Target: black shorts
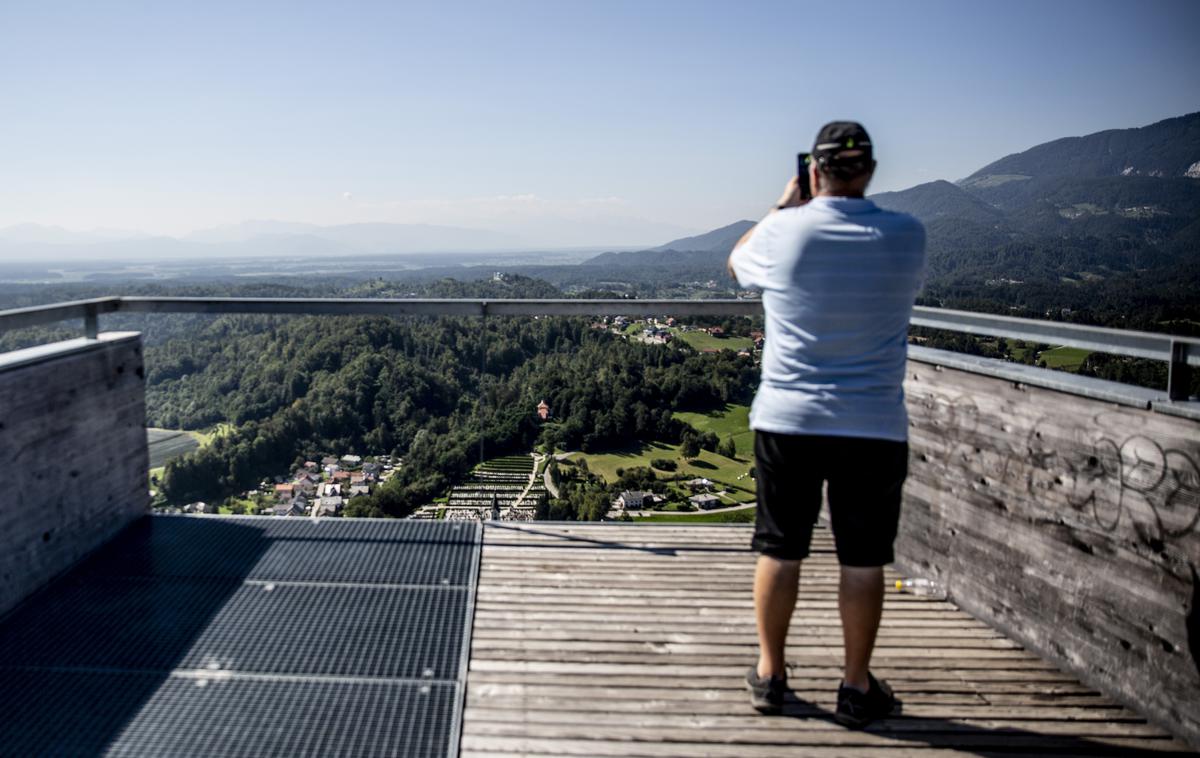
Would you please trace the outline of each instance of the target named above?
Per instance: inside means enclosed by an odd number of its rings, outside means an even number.
[[[757,505],[753,550],[782,560],[798,560],[808,557],[813,528],[818,519],[822,501],[822,485],[828,481],[829,508],[838,559],[842,565],[862,567],[882,566],[894,560],[893,546],[899,520],[902,486],[907,476],[908,446],[906,442],[866,438],[808,435],[789,435],[758,431],[755,438]]]

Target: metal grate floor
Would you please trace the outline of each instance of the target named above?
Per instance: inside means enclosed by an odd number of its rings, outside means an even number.
[[[478,524],[372,520],[304,520],[265,518],[154,516],[142,520],[0,623],[0,755],[105,754],[128,756],[197,755],[448,755],[456,750],[466,660],[464,654],[479,555]]]

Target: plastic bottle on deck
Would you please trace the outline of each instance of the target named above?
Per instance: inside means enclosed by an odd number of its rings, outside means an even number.
[[[926,578],[908,578],[895,581],[895,586],[897,590],[913,595],[942,600],[947,598],[946,588],[939,582]]]

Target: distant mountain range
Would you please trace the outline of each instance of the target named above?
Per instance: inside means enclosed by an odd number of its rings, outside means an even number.
[[[1055,140],[997,160],[957,182],[936,181],[870,196],[881,207],[909,213],[925,222],[929,239],[930,280],[963,275],[973,279],[1038,277],[1048,282],[1102,280],[1121,273],[1195,263],[1200,256],[1200,112],[1137,128],[1113,130]],[[753,222],[741,221],[702,235],[676,240],[649,250],[631,253],[609,253],[589,259],[586,264],[622,267],[686,265],[692,267],[704,262],[718,276],[733,245]]]
[[[1200,154],[1196,151],[1200,142],[1200,112],[1168,119],[1144,127],[1108,130],[1081,137],[1067,137],[1042,144],[1022,152],[1004,157],[982,168],[958,183],[965,187],[988,186],[1034,177],[1063,176],[1086,178],[1122,176],[1177,177],[1200,178]]]
[[[700,235],[678,239],[648,250],[627,252],[607,252],[586,260],[580,265],[599,266],[618,266],[631,265],[670,266],[689,261],[694,263],[706,261],[712,254],[727,254],[746,231],[755,225],[754,221],[743,220]]]
[[[742,220],[700,235],[683,238],[672,241],[653,249],[661,251],[730,251],[733,246],[756,222],[748,220]]]

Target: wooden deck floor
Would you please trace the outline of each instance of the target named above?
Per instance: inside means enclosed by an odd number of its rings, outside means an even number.
[[[836,563],[829,534],[819,529],[803,573],[800,600],[789,641],[788,660],[796,699],[781,717],[760,717],[750,708],[742,677],[757,653],[750,592],[753,562],[747,526],[501,524],[486,527],[471,652],[461,754],[473,758],[504,755],[643,756],[916,756],[956,754],[1137,755],[1187,751],[1188,747],[947,603],[890,592],[872,670],[890,682],[904,702],[904,714],[860,732],[846,731],[831,720],[841,663],[841,638],[836,606]]]

